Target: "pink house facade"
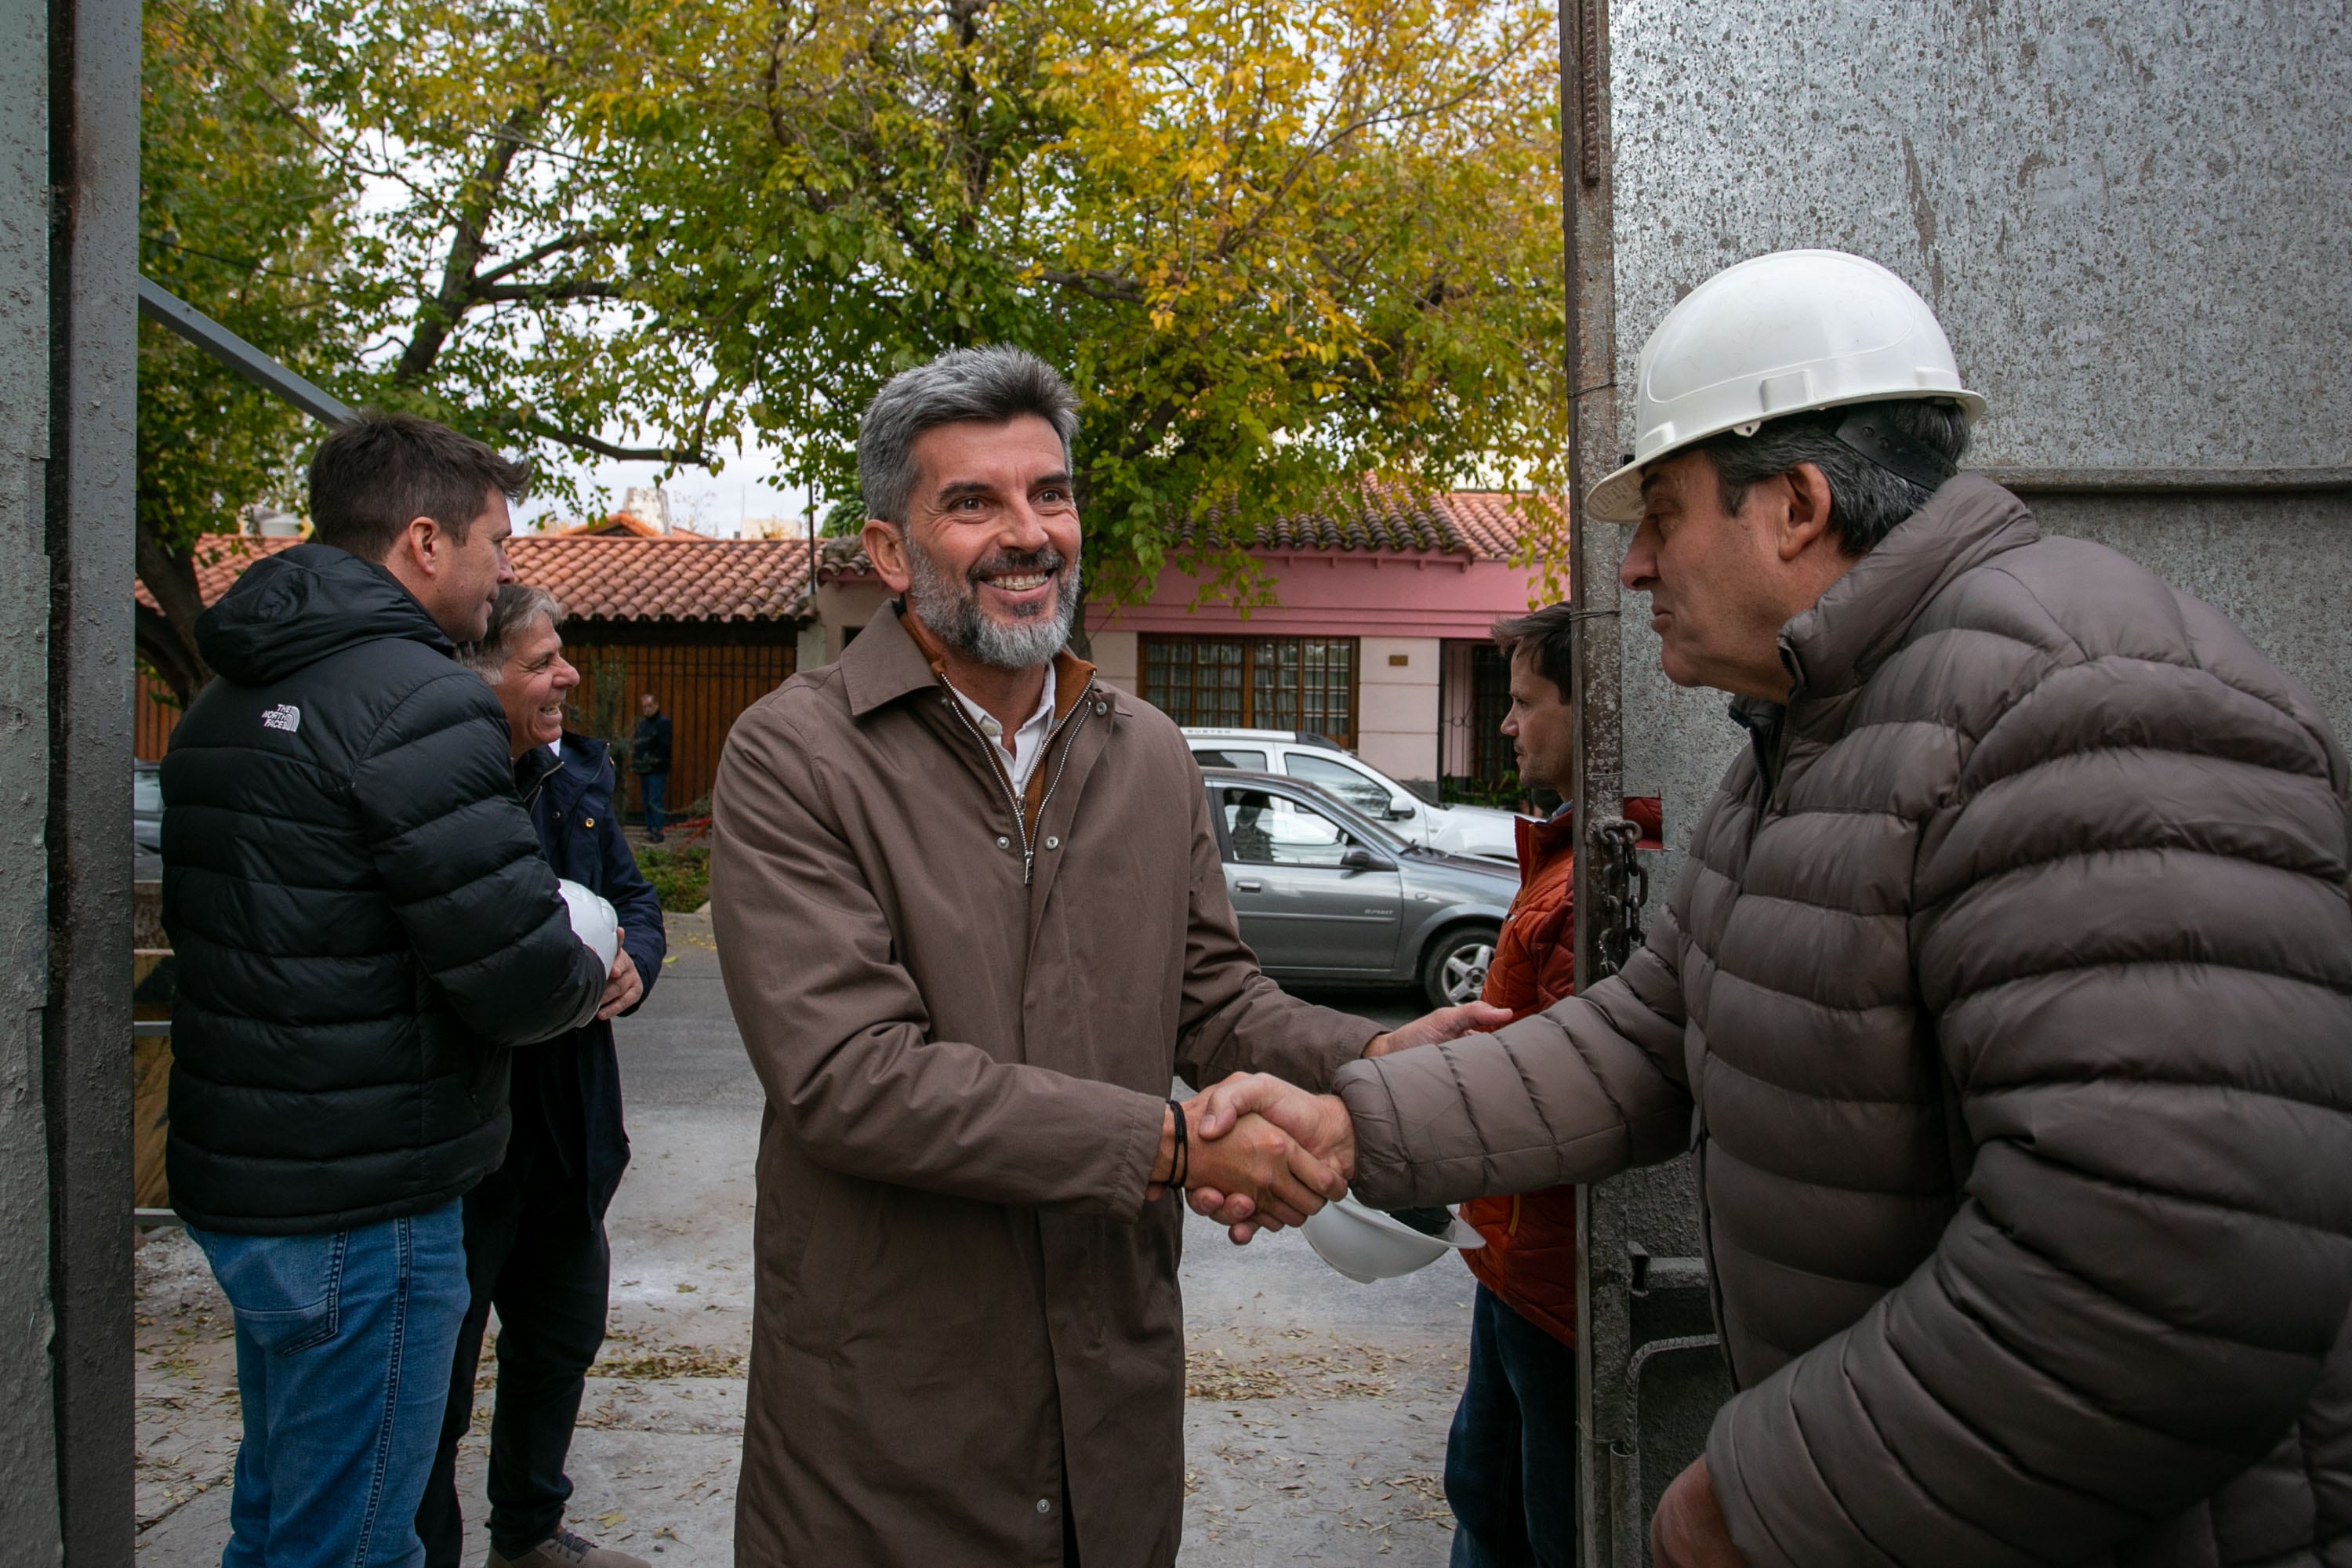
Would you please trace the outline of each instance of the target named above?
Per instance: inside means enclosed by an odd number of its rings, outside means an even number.
[[[1544,603],[1544,571],[1512,563],[1527,528],[1524,498],[1465,490],[1415,502],[1372,495],[1356,517],[1289,520],[1264,531],[1253,550],[1276,602],[1249,607],[1200,597],[1199,579],[1171,564],[1164,569],[1142,603],[1087,607],[1092,657],[1105,679],[1155,703],[1182,723],[1304,730],[1330,736],[1400,782],[1434,792],[1442,779],[1491,783],[1510,764],[1507,748],[1494,740],[1508,680],[1487,636],[1492,622]],[[803,668],[831,658],[880,609],[885,594],[854,557],[820,572],[815,616],[800,659]]]

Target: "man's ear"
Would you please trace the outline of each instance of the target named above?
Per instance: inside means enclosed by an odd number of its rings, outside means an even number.
[[[911,579],[907,555],[908,544],[903,530],[884,520],[868,518],[863,531],[862,543],[878,575],[894,595],[905,595]]]
[[[418,516],[411,519],[394,542],[394,552],[404,557],[412,567],[428,577],[436,575],[443,565],[449,541],[446,533],[433,518]]]
[[[1801,464],[1778,478],[1787,490],[1787,506],[1779,521],[1776,552],[1782,562],[1791,562],[1823,545],[1834,552],[1842,550],[1835,534],[1831,531],[1832,491],[1826,477],[1818,466],[1809,462]]]

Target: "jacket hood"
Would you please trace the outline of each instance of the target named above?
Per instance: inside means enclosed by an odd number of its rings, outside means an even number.
[[[384,569],[332,546],[305,542],[255,563],[196,625],[197,649],[214,668],[239,685],[268,685],[352,646],[387,638],[415,640],[453,656],[456,647],[411,595]]]

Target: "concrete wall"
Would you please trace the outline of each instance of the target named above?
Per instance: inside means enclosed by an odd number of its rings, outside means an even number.
[[[1587,465],[1630,447],[1636,356],[1674,302],[1727,264],[1783,247],[1830,247],[1874,257],[1918,288],[1948,330],[1966,384],[1988,398],[1970,463],[2011,473],[2047,529],[2101,539],[2221,608],[2314,693],[2340,730],[2352,721],[2352,641],[2341,584],[2352,579],[2352,499],[2309,490],[2352,469],[2352,394],[2339,364],[2352,329],[2342,237],[2352,226],[2352,161],[2341,104],[2352,99],[2352,56],[2343,0],[1977,0],[1943,6],[1864,0],[1591,0],[1606,13],[1605,185],[1572,184],[1584,255],[1585,383],[1617,392],[1614,426],[1581,447]],[[1623,1282],[1632,1247],[1661,1258],[1696,1247],[1680,1162],[1586,1189],[1587,1563],[1646,1564],[1645,1524],[1660,1488],[1697,1448],[1723,1386],[1707,1356],[1692,1348],[1644,1374],[1633,1346],[1698,1345],[1706,1321],[1642,1322],[1662,1293],[1634,1300]],[[1588,523],[1587,603],[1618,626],[1624,793],[1664,795],[1668,852],[1651,886],[1661,900],[1673,884],[1698,813],[1744,740],[1718,692],[1678,690],[1664,679],[1643,606],[1593,568],[1622,557],[1625,531]]]
[[[42,0],[0,0],[0,36],[20,40],[0,53],[0,384],[12,390],[0,403],[0,798],[10,806],[0,832],[0,1541],[10,1562],[54,1563],[61,1551],[52,1405],[48,1143],[43,1067],[47,776],[47,608],[44,504],[49,374],[48,11]]]
[[[850,633],[862,628],[883,612],[890,595],[878,579],[868,578],[820,584],[815,597],[815,610],[823,636],[821,658],[804,658],[798,668],[805,669],[838,660]]]
[[[1522,614],[1539,602],[1540,574],[1499,561],[1445,554],[1320,550],[1251,552],[1268,580],[1275,602],[1249,607],[1217,599],[1200,601],[1201,580],[1171,563],[1163,567],[1146,601],[1131,605],[1089,604],[1087,616],[1090,631],[1106,627],[1146,634],[1235,636],[1353,637],[1374,631],[1392,637],[1483,638],[1497,616]]]
[[[1976,432],[1971,466],[2081,475],[2342,469],[2352,459],[2352,395],[2338,363],[2352,329],[2343,257],[2352,189],[2341,104],[2352,99],[2352,41],[2342,0],[2176,0],[2121,8],[2083,0],[1935,6],[1829,0],[1616,0],[1610,7],[1617,383],[1630,390],[1641,344],[1676,299],[1726,264],[1780,247],[1826,245],[1874,257],[1921,289],[1947,328],[1966,381],[1990,403]],[[2352,650],[2328,594],[2348,562],[2340,500],[2029,496],[2051,528],[2100,536],[2231,613],[2266,650],[2319,692],[2340,730],[2352,720]],[[1677,691],[1663,679],[1644,616],[1623,616],[1627,793],[1665,795],[1670,844],[1678,844],[1741,738],[1715,693]],[[1631,447],[1629,395],[1619,445]]]
[[[1140,695],[1140,657],[1139,634],[1131,631],[1107,630],[1091,634],[1091,660],[1097,668],[1098,678],[1106,683],[1131,694]]]
[[[1367,763],[1402,783],[1424,784],[1433,790],[1438,776],[1441,668],[1439,638],[1363,637],[1360,638],[1357,752]]]

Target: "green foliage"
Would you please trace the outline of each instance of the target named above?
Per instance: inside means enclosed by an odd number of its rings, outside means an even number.
[[[1173,555],[1243,603],[1265,595],[1240,547],[1266,519],[1311,508],[1348,509],[1366,481],[1435,491],[1466,480],[1552,485],[1565,447],[1555,14],[1528,0],[152,0],[148,15],[146,264],[247,335],[351,399],[413,407],[510,447],[717,466],[716,447],[746,430],[827,500],[827,532],[856,532],[857,415],[887,375],[957,343],[1018,342],[1067,370],[1082,395],[1081,479],[1093,593],[1131,596]],[[245,500],[289,496],[293,459],[315,433],[166,341],[142,380],[142,489],[181,539]]]
[[[1440,805],[1465,805],[1514,811],[1523,810],[1528,792],[1520,785],[1516,771],[1507,770],[1492,785],[1477,777],[1449,775],[1441,778],[1438,796]]]
[[[639,868],[657,893],[665,911],[692,913],[709,900],[709,848],[705,845],[684,844],[677,845],[642,845],[635,850]]]
[[[1555,32],[1551,8],[1485,0],[952,0],[939,11],[866,4],[677,6],[645,20],[643,85],[618,91],[596,111],[613,153],[671,212],[666,268],[643,279],[676,317],[722,323],[703,346],[719,386],[824,494],[853,498],[856,418],[884,377],[956,343],[1015,342],[1068,369],[1084,397],[1081,484],[1096,585],[1117,596],[1141,589],[1172,550],[1242,593],[1251,574],[1234,546],[1275,515],[1351,500],[1367,478],[1437,489],[1475,476],[1550,481],[1564,446]]]
[[[144,9],[140,266],[144,274],[301,373],[331,388],[350,384],[363,272],[351,225],[356,188],[280,104],[300,88],[301,31],[282,0],[154,0]],[[311,421],[160,327],[142,321],[140,330],[137,495],[142,531],[170,549],[184,549],[199,533],[235,529],[239,508],[264,501],[294,509],[299,501],[299,460],[316,436]]]

